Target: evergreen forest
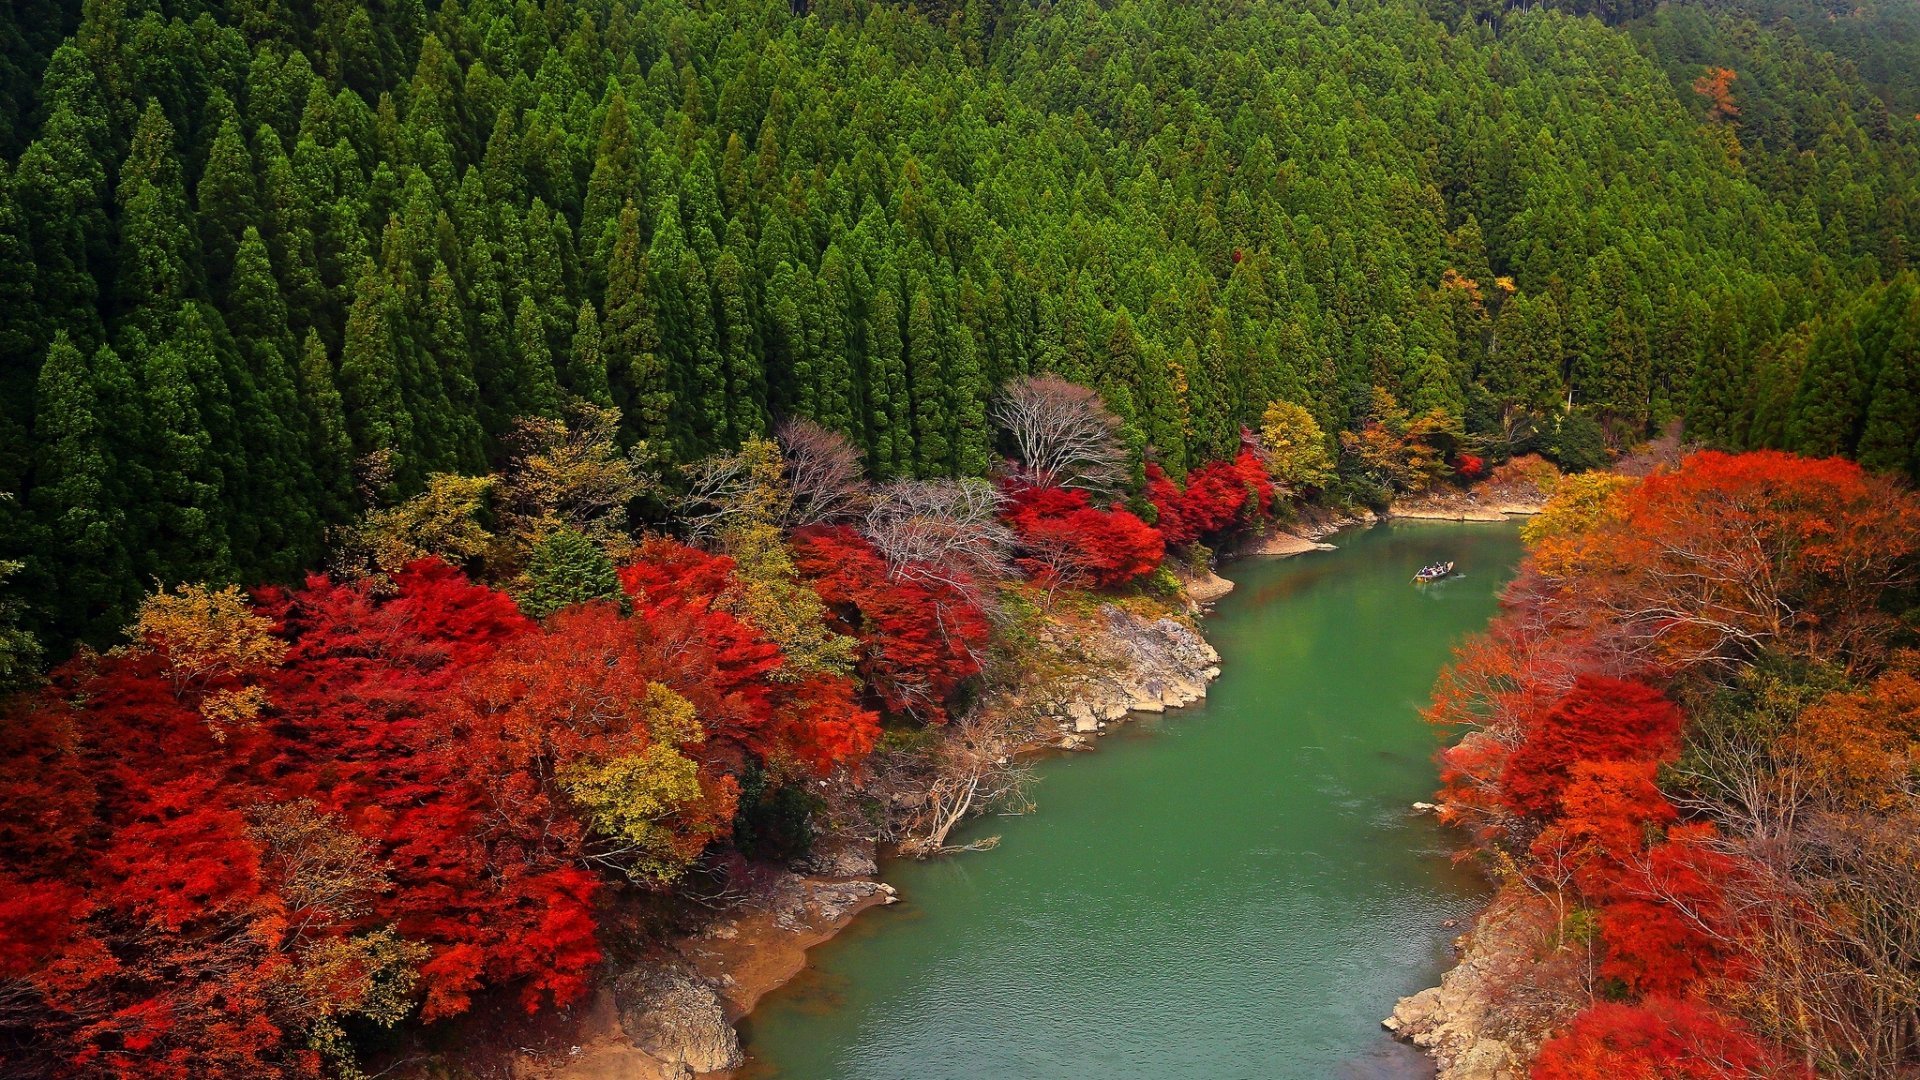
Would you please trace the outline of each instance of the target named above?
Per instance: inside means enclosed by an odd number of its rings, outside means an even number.
[[[851,438],[878,479],[982,475],[1000,458],[985,418],[996,387],[1033,372],[1093,386],[1123,422],[1137,482],[1149,461],[1173,476],[1233,453],[1272,401],[1304,405],[1327,440],[1399,416],[1423,417],[1491,461],[1534,450],[1578,470],[1684,416],[1692,437],[1717,446],[1857,455],[1868,467],[1912,474],[1920,463],[1920,290],[1907,268],[1920,226],[1920,130],[1900,6],[1855,16],[1886,29],[1800,35],[1794,12],[1720,5],[1506,10],[1395,0],[1283,3],[953,3],[418,0],[26,0],[11,7],[0,87],[0,542],[27,625],[50,643],[109,642],[153,583],[290,581],[325,557],[332,528],[422,491],[433,474],[482,474],[505,460],[516,423],[589,405],[618,410],[618,441],[656,463],[690,462],[804,417]],[[1332,502],[1380,502],[1383,485],[1341,453]]]

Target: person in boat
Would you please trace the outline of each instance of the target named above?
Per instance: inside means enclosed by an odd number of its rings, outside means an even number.
[[[1436,580],[1452,574],[1455,564],[1451,562],[1432,563],[1421,568],[1416,575],[1416,580],[1423,581]]]

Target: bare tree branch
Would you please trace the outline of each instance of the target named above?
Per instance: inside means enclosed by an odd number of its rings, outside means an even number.
[[[1126,452],[1120,437],[1120,420],[1106,407],[1098,392],[1051,375],[1022,378],[1006,386],[993,409],[991,418],[1011,435],[1023,477],[1038,485],[1081,488],[1104,496],[1118,490],[1126,476]]]
[[[792,499],[784,524],[791,530],[858,517],[868,498],[861,453],[846,436],[806,419],[791,419],[780,424],[775,434],[785,462],[787,480]]]

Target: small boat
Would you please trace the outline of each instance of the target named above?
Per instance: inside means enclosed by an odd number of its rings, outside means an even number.
[[[1455,570],[1455,563],[1451,561],[1430,564],[1421,568],[1414,576],[1413,581],[1416,585],[1439,580],[1452,575]]]

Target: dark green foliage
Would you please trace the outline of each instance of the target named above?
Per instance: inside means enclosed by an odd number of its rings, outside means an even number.
[[[811,850],[815,835],[811,816],[822,807],[821,799],[806,789],[803,780],[784,783],[756,763],[750,762],[740,781],[739,801],[734,824],[734,848],[749,856],[785,862],[805,855]]]
[[[596,600],[615,600],[625,607],[626,601],[613,562],[602,549],[587,537],[574,530],[559,530],[534,545],[526,571],[528,587],[519,598],[519,606],[529,616],[542,619],[565,607]]]
[[[1598,468],[1608,463],[1606,434],[1601,423],[1585,410],[1576,409],[1558,416],[1549,432],[1542,438],[1543,450],[1566,471],[1577,472]]]
[[[112,416],[101,400],[102,393],[114,393],[106,371],[98,372],[64,332],[56,335],[39,375],[34,438],[38,454],[33,502],[46,531],[49,550],[67,552],[75,565],[56,597],[55,620],[82,635],[96,637],[113,632],[123,621],[140,594],[128,546],[130,537],[115,443],[108,426]],[[103,346],[99,367],[106,368],[117,362]]]
[[[1876,286],[1908,263],[1920,225],[1920,126],[1760,8],[1763,28],[1697,5],[1612,4],[1599,12],[1625,31],[1543,10],[1474,3],[1438,13],[1415,0],[1327,7],[1193,3],[994,5],[990,34],[972,7],[949,23],[911,8],[610,0],[584,5],[275,3],[162,5],[132,0],[96,12],[84,32],[28,3],[0,49],[0,490],[17,489],[0,545],[50,642],[118,616],[125,598],[72,537],[98,534],[85,508],[118,513],[132,575],[284,577],[317,558],[323,531],[356,511],[356,469],[387,497],[411,495],[433,471],[486,469],[522,415],[560,416],[568,395],[620,410],[620,437],[685,461],[805,415],[854,438],[879,476],[980,474],[994,465],[987,402],[1006,379],[1043,370],[1097,386],[1124,422],[1127,445],[1175,474],[1233,451],[1271,399],[1301,402],[1331,434],[1354,427],[1378,385],[1415,411],[1442,410],[1490,453],[1544,444],[1572,464],[1634,440],[1680,411],[1706,441],[1862,453],[1877,467],[1914,469],[1911,315]],[[1737,119],[1711,116],[1691,85],[1708,65],[1733,66]],[[1901,55],[1825,26],[1816,37],[1864,61]],[[1877,60],[1868,77],[1896,102],[1912,80]],[[57,334],[65,335],[51,383],[40,377]],[[1345,498],[1375,498],[1350,476]]]

